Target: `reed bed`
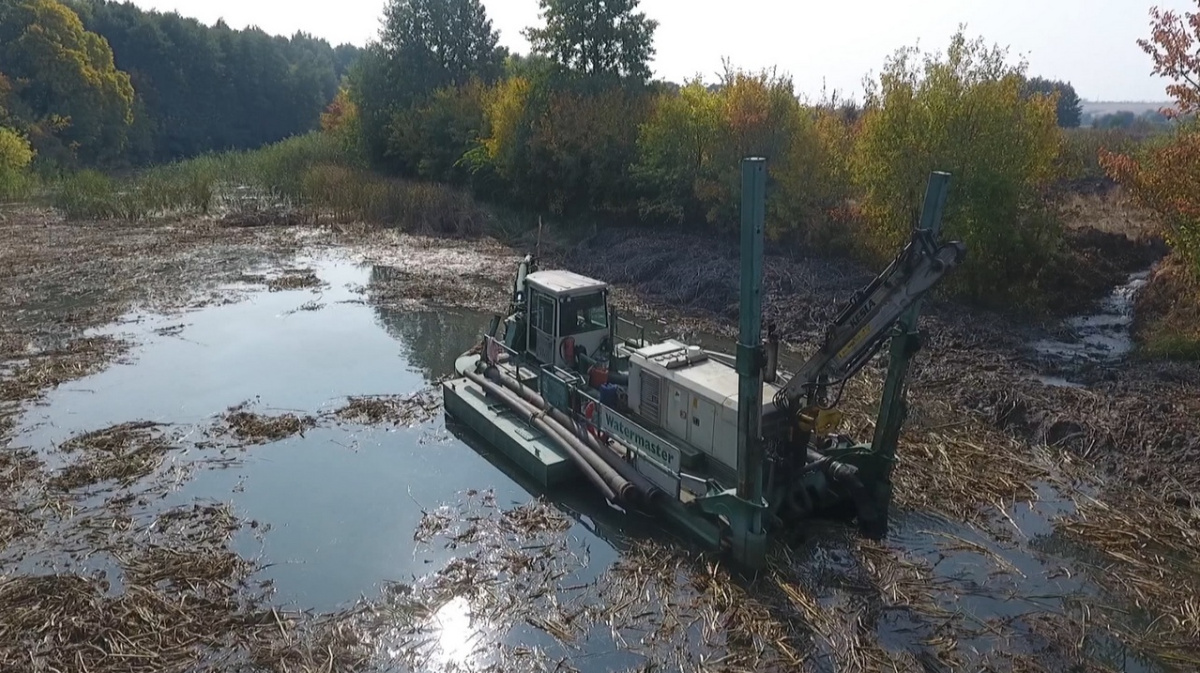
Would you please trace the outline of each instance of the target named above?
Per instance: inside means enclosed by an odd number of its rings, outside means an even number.
[[[485,233],[528,229],[514,215],[476,201],[467,191],[439,183],[417,182],[377,176],[327,134],[311,133],[256,150],[213,154],[154,168],[131,179],[117,180],[93,171],[82,171],[49,186],[50,202],[70,220],[122,220],[135,221],[188,216],[215,219],[225,226],[246,228],[367,222],[411,232],[444,236],[476,236]]]

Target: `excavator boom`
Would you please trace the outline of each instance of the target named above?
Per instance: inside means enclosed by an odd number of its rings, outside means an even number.
[[[879,349],[889,337],[891,330],[905,310],[912,306],[951,269],[963,261],[966,249],[960,241],[940,245],[929,230],[918,229],[898,257],[872,282],[854,295],[829,328],[823,346],[792,376],[780,394],[791,406],[815,386],[842,381],[855,374]]]

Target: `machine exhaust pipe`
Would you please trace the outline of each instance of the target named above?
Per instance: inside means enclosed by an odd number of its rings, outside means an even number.
[[[765,349],[765,365],[763,373],[763,381],[767,383],[773,383],[777,381],[778,375],[778,359],[780,339],[773,323],[769,323],[767,327],[767,340]]]

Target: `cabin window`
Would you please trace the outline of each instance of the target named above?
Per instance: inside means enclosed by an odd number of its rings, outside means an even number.
[[[560,316],[560,335],[564,336],[607,329],[608,321],[605,296],[602,292],[597,294],[563,298]]]
[[[553,299],[544,295],[536,294],[536,308],[533,318],[533,324],[536,329],[546,334],[554,335],[554,312],[555,308]]]

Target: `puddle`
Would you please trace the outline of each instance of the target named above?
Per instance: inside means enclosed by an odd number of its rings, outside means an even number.
[[[1148,281],[1150,270],[1133,274],[1100,303],[1096,312],[1067,319],[1062,326],[1063,338],[1048,338],[1035,341],[1030,346],[1040,361],[1054,371],[1053,375],[1039,376],[1038,380],[1048,385],[1077,387],[1085,385],[1070,379],[1069,374],[1091,366],[1117,363],[1133,350],[1131,330],[1133,319],[1133,301],[1136,294]],[[1067,373],[1067,377],[1057,375]]]
[[[272,291],[260,286],[235,303],[202,308],[174,316],[134,315],[103,332],[131,336],[137,345],[123,361],[98,374],[63,385],[25,413],[14,444],[36,448],[51,464],[60,459],[55,447],[77,434],[135,420],[169,424],[175,440],[197,446],[171,459],[183,462],[203,453],[204,433],[231,406],[251,400],[258,412],[320,415],[344,404],[348,396],[413,394],[452,373],[453,359],[475,342],[489,315],[449,309],[394,311],[367,306],[359,290],[387,271],[335,258],[296,259],[293,267],[313,269],[322,283],[318,287]],[[490,491],[500,509],[529,503],[538,491],[465,429],[449,425],[441,415],[416,427],[325,425],[274,443],[232,451],[237,462],[223,469],[200,469],[154,506],[165,508],[200,501],[232,504],[238,515],[264,524],[255,534],[237,537],[237,552],[267,562],[261,576],[273,581],[278,602],[318,611],[336,610],[362,597],[375,598],[386,583],[417,581],[461,553],[452,547],[419,550],[414,538],[424,513],[463,500],[465,493]],[[1036,508],[1021,505],[1007,512],[1009,540],[921,512],[897,512],[887,546],[905,560],[928,566],[938,607],[981,628],[957,646],[963,652],[1012,647],[986,628],[1043,613],[1063,613],[1077,599],[1101,600],[1083,569],[1087,561],[1055,536],[1051,518],[1070,509],[1047,485]],[[602,623],[572,649],[524,623],[502,627],[474,617],[470,602],[454,598],[432,616],[441,625],[432,666],[459,662],[489,642],[541,647],[556,659],[569,657],[575,670],[597,671],[636,666],[642,661],[618,648]],[[569,549],[586,562],[567,582],[590,583],[622,555],[622,536],[662,537],[648,523],[615,514],[587,491],[556,496],[555,504],[571,516]],[[819,529],[796,553],[824,606],[855,605],[862,597],[861,567],[853,561],[855,540],[848,531]],[[868,626],[885,649],[926,652],[937,625],[918,616],[896,617],[889,613]],[[1129,326],[1114,318],[1109,319],[1078,322],[1101,334]],[[59,562],[44,555],[27,559],[21,567]],[[1124,671],[1152,670],[1126,661]],[[104,558],[98,556],[90,567],[105,568]],[[1096,636],[1098,651],[1112,644]]]

